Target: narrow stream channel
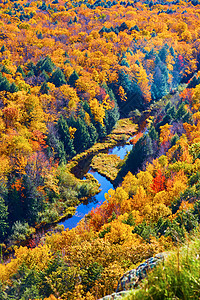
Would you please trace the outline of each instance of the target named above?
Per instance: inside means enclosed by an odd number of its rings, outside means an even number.
[[[109,189],[114,188],[111,182],[97,172],[94,171],[90,168],[88,172],[92,174],[98,181],[101,185],[101,189],[100,193],[93,197],[92,201],[86,204],[81,204],[77,206],[75,215],[70,218],[63,221],[58,224],[63,225],[64,225],[65,230],[67,228],[71,229],[75,227],[82,218],[86,215],[94,208],[102,204],[105,199],[104,194],[108,192]],[[126,144],[122,146],[117,146],[109,150],[108,154],[114,154],[118,155],[122,160],[128,152],[132,149],[133,145],[131,144]]]

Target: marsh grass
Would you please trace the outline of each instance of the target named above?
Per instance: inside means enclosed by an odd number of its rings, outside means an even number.
[[[121,161],[120,157],[114,154],[110,154],[110,155],[103,153],[101,153],[97,155],[92,159],[91,167],[96,171],[107,178],[111,181],[114,181],[117,175],[119,170],[119,166],[122,160]]]

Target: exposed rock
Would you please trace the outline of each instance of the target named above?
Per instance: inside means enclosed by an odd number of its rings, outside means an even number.
[[[129,293],[129,290],[134,288],[138,285],[141,280],[147,276],[147,271],[150,270],[163,260],[166,255],[167,254],[161,253],[158,254],[154,256],[156,257],[152,257],[148,259],[143,263],[139,265],[136,269],[133,269],[127,272],[120,278],[116,292],[111,295],[106,296],[98,300],[114,300],[119,299],[126,294]]]
[[[117,292],[110,295],[104,297],[98,300],[115,300],[120,299],[124,296],[130,292],[128,291],[120,291],[122,292]]]

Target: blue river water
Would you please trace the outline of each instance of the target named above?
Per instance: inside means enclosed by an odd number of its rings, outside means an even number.
[[[131,144],[126,144],[128,145],[121,146],[117,146],[112,149],[109,150],[108,154],[114,154],[118,155],[121,159],[123,159],[127,153],[131,150],[133,145]]]
[[[75,227],[82,218],[86,215],[94,208],[102,204],[105,200],[104,194],[108,192],[109,189],[113,188],[113,186],[111,182],[107,179],[98,173],[91,169],[87,172],[92,174],[98,181],[101,185],[101,190],[99,194],[95,195],[89,203],[85,204],[81,204],[77,206],[75,215],[70,218],[63,221],[58,224],[63,225],[64,225],[65,230],[67,228],[71,229]],[[132,149],[132,144],[128,144],[130,145],[118,146],[114,147],[114,148],[109,150],[108,154],[114,154],[118,155],[122,160],[126,154]]]

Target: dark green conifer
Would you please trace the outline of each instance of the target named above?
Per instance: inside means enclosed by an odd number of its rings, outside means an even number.
[[[50,88],[49,87],[47,83],[45,82],[47,81],[43,82],[42,87],[41,85],[40,92],[43,94],[47,94],[48,96]]]
[[[8,228],[8,208],[5,204],[4,198],[0,197],[0,241],[2,242],[7,232]]]
[[[19,65],[17,68],[16,72],[17,72],[21,73],[24,78],[25,76],[25,74],[21,66]]]
[[[49,81],[49,77],[45,70],[43,70],[41,74],[41,75],[47,83],[48,79]]]
[[[30,70],[27,75],[28,78],[34,76],[35,75],[33,70]]]
[[[74,146],[77,153],[79,153],[86,149],[90,147],[92,143],[90,138],[90,134],[89,134],[87,126],[84,120],[85,119],[78,118],[75,126],[77,130],[76,131],[74,135]]]
[[[0,52],[3,53],[6,51],[6,48],[4,44],[1,48]]]
[[[10,70],[4,65],[3,64],[3,68],[1,70],[2,73],[8,74],[12,74]]]
[[[162,98],[164,96],[169,92],[168,81],[168,72],[167,68],[164,63],[161,62],[156,66],[155,71],[153,77],[153,83],[151,89],[152,100],[157,100]]]
[[[41,68],[42,72],[43,70],[46,71],[48,73],[52,73],[53,69],[54,69],[54,65],[50,57],[48,56],[47,56],[42,65]]]
[[[159,52],[158,57],[159,55],[160,60],[164,63],[166,63],[166,61],[168,54],[167,47],[168,46],[164,45]]]
[[[57,125],[58,131],[60,138],[63,143],[64,147],[67,157],[71,157],[75,155],[75,152],[73,143],[73,139],[70,138],[69,128],[67,123],[65,119],[64,119],[62,115],[61,116],[58,121]],[[79,141],[78,141],[79,143],[81,142]]]
[[[77,80],[78,78],[79,80],[79,76],[75,70],[74,71],[69,78],[68,82],[70,86],[75,87],[75,84]]]
[[[13,82],[10,86],[10,90],[9,88],[10,93],[13,93],[18,91],[19,90],[17,85]]]
[[[55,72],[53,72],[52,76],[50,78],[50,82],[51,82],[57,87],[59,87],[66,83],[65,77],[61,69],[59,68],[57,68]]]
[[[9,92],[10,88],[10,84],[8,80],[6,79],[8,78],[4,78],[3,76],[3,78],[0,82],[0,91],[5,91]]]

